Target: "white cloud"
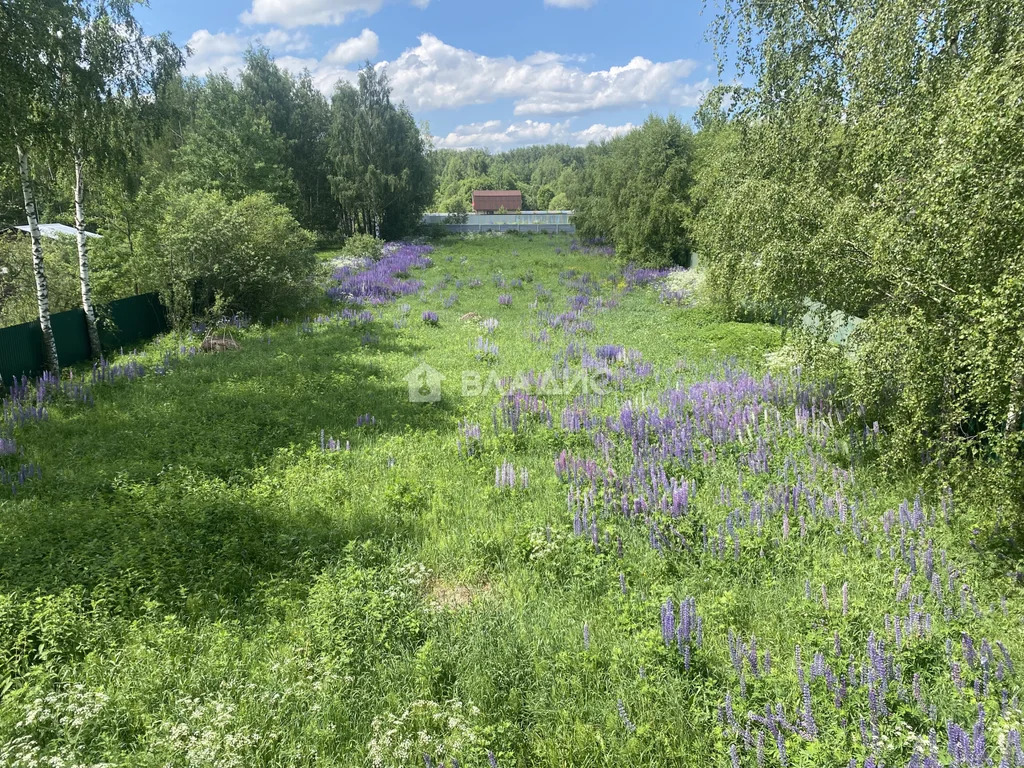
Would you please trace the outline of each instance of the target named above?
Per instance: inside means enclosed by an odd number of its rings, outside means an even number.
[[[586,145],[592,143],[599,143],[629,133],[637,127],[632,123],[616,126],[610,126],[599,123],[592,125],[586,129],[577,132],[573,134],[574,143],[578,145]]]
[[[288,28],[313,25],[341,25],[349,15],[359,13],[371,15],[379,11],[386,0],[252,0],[251,8],[241,14],[240,19],[244,24],[273,24]],[[428,7],[430,0],[410,0],[411,4],[417,8],[424,9]]]
[[[579,9],[588,9],[594,5],[597,0],[544,0],[545,6],[562,8]]]
[[[324,62],[331,64],[345,64],[353,62],[360,62],[367,59],[371,59],[377,55],[379,44],[378,35],[369,29],[363,29],[359,36],[354,37],[337,44],[324,58]]]
[[[491,57],[449,45],[432,35],[423,34],[416,47],[406,50],[394,62],[385,62],[396,97],[405,100],[412,110],[448,108],[487,103],[506,98],[515,99],[515,115],[542,115],[573,114],[594,109],[662,103],[672,106],[693,106],[698,105],[708,81],[692,84],[683,82],[697,67],[697,63],[687,59],[657,63],[638,56],[624,66],[585,72],[572,57],[541,52],[521,60],[510,57]]]
[[[301,52],[307,50],[311,44],[308,35],[302,32],[290,32],[286,30],[274,28],[253,38],[262,43],[269,49],[286,52]]]
[[[186,64],[186,72],[190,74],[203,75],[210,71],[218,72],[226,72],[232,77],[237,75],[244,66],[243,55],[250,41],[246,38],[224,32],[212,33],[204,28],[193,33],[186,44],[191,53]]]
[[[343,65],[331,65],[314,58],[302,58],[286,56],[276,58],[276,63],[283,69],[297,76],[305,70],[309,71],[313,86],[329,98],[333,92],[339,80],[354,84],[358,83],[358,71],[349,69]]]
[[[529,120],[505,125],[499,120],[458,126],[444,137],[435,137],[435,145],[440,148],[461,149],[473,148],[502,149],[533,144],[554,143],[565,143],[580,146],[609,139],[627,133],[636,127],[631,123],[618,126],[609,126],[602,124],[594,124],[583,130],[573,131],[570,120],[554,123]]]
[[[710,86],[707,78],[692,83],[687,79],[697,71],[698,63],[687,59],[659,62],[637,56],[624,65],[595,70],[585,67],[585,57],[541,51],[523,58],[493,57],[449,45],[433,35],[423,34],[415,46],[404,51],[395,60],[376,64],[388,71],[395,101],[405,101],[414,112],[512,100],[515,116],[572,116],[599,109],[672,107],[697,107]],[[188,43],[194,54],[187,67],[192,74],[203,74],[211,69],[235,75],[243,68],[243,55],[250,42],[262,40],[277,56],[278,65],[296,74],[309,69],[314,85],[329,96],[338,81],[355,82],[358,74],[352,69],[362,60],[375,58],[381,41],[371,29],[335,44],[323,58],[308,57],[309,40],[303,33],[276,28],[255,36],[197,30]],[[525,120],[497,130],[507,138],[497,137],[494,127],[474,126],[490,145],[524,141],[530,131],[551,130],[562,124]],[[465,141],[467,136],[457,135],[451,141]]]

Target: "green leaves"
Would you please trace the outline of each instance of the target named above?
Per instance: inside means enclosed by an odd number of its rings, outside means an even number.
[[[385,73],[368,65],[360,74],[358,89],[339,82],[332,101],[332,122],[329,142],[334,174],[330,178],[332,191],[342,209],[342,228],[347,233],[362,232],[387,240],[399,239],[415,228],[432,197],[432,169],[426,158],[424,142],[410,112],[404,105],[397,107],[390,102],[390,87]]]
[[[1009,436],[1019,430],[1020,390],[1014,379],[1024,362],[1017,356],[1024,318],[1001,300],[986,304],[977,298],[1001,296],[1017,281],[1024,238],[1024,88],[1016,74],[1024,63],[1024,9],[1014,3],[840,0],[815,3],[728,2],[713,29],[721,51],[733,50],[737,72],[749,86],[731,89],[728,113],[722,93],[703,112],[696,190],[697,237],[712,296],[723,314],[771,316],[808,298],[870,321],[859,334],[853,393],[892,436],[891,454],[903,468],[934,458],[968,455],[1020,459]]]
[[[142,233],[154,260],[149,266],[160,278],[176,321],[180,323],[191,321],[194,312],[205,310],[210,297],[216,294],[223,297],[223,309],[249,314],[256,319],[290,315],[310,297],[315,262],[312,237],[298,225],[286,207],[276,204],[268,193],[252,194],[230,203],[220,192],[195,192],[182,194],[165,189],[159,197],[163,215]]]
[[[588,238],[610,238],[622,259],[651,267],[687,263],[691,251],[690,226],[690,192],[695,144],[691,132],[674,117],[665,119],[651,116],[643,127],[608,143],[593,155],[584,175],[584,181],[573,196],[576,210],[574,221],[581,236]]]

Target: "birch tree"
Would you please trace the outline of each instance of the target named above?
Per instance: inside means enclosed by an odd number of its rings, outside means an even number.
[[[1014,0],[835,0],[795,3],[788,0],[723,0],[711,33],[732,72],[722,74],[737,84],[720,102],[728,119],[706,123],[720,140],[703,142],[716,155],[701,162],[696,236],[711,288],[727,313],[790,311],[790,317],[802,317],[806,298],[865,319],[853,335],[847,381],[868,425],[876,421],[887,431],[888,465],[902,469],[923,463],[933,471],[977,461],[999,469],[1024,499],[1024,476],[1017,470],[1024,456],[1024,143],[1024,4]]]
[[[17,157],[19,174],[32,245],[32,259],[40,326],[42,333],[47,369],[54,373],[59,372],[59,360],[50,320],[49,297],[32,171],[31,155],[34,148],[45,145],[59,129],[60,71],[62,63],[72,60],[80,49],[80,37],[77,22],[78,4],[64,0],[6,0],[0,7],[0,134]]]
[[[425,146],[418,127],[405,105],[395,106],[390,99],[390,88],[386,74],[368,63],[360,73],[358,90],[345,83],[339,83],[332,102],[331,152],[335,173],[330,179],[333,191],[343,209],[357,211],[363,232],[390,239],[400,237],[414,228],[433,195],[432,171],[425,154]]]

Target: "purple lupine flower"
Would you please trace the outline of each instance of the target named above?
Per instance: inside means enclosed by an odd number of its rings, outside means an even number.
[[[498,357],[499,352],[499,348],[497,344],[484,337],[478,337],[476,343],[476,355],[478,359],[485,360],[492,360]]]
[[[804,734],[809,740],[813,740],[817,737],[818,731],[813,715],[811,693],[809,684],[805,682],[802,688],[802,699],[803,709],[801,714]]]
[[[961,674],[960,664],[951,660],[950,666],[951,678],[959,690],[963,691],[964,686]]]
[[[1005,663],[1011,674],[1015,674],[1015,668],[1008,650],[1002,641],[996,641],[996,644],[1002,655]]]
[[[498,298],[498,302],[500,306],[507,307],[511,307],[513,299],[512,294],[500,294]]]
[[[375,417],[371,414],[364,414],[357,417],[356,426],[359,427],[365,427],[374,426],[376,423]]]
[[[783,733],[778,729],[775,734],[776,740],[776,744],[778,752],[780,764],[785,768],[788,764],[788,760],[785,745],[785,741]]]
[[[825,666],[824,655],[820,652],[815,652],[811,666],[810,675],[812,680],[824,676]]]
[[[617,709],[621,720],[626,729],[631,733],[636,732],[636,727],[629,717],[622,699],[619,699],[617,703]]]
[[[437,313],[433,311],[427,310],[422,313],[422,321],[426,324],[435,326],[439,324],[439,317]]]
[[[662,629],[663,637],[666,647],[669,647],[674,640],[676,635],[675,622],[675,608],[673,600],[670,597],[662,607]]]
[[[490,768],[498,768],[498,762],[494,752],[488,749],[487,755]]]
[[[965,633],[961,633],[961,637],[964,656],[968,663],[972,668],[976,663],[976,655],[973,640],[969,634]]]

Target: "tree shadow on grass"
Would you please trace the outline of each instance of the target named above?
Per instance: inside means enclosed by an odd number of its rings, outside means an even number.
[[[277,579],[315,574],[354,538],[399,543],[415,534],[415,516],[389,508],[385,492],[380,504],[352,503],[352,490],[367,493],[370,475],[354,481],[361,489],[346,488],[339,457],[320,454],[320,430],[359,451],[388,434],[455,428],[458,407],[449,401],[427,405],[410,402],[404,374],[420,350],[385,333],[375,348],[361,347],[355,331],[333,327],[289,338],[279,334],[268,343],[247,339],[242,350],[202,356],[182,363],[170,374],[96,389],[96,407],[72,409],[26,431],[26,445],[33,461],[43,467],[43,477],[27,486],[17,503],[0,507],[0,593],[57,594],[69,589],[85,590],[89,600],[118,615],[135,615],[151,600],[195,616],[231,615],[260,620],[259,587]],[[299,479],[335,472],[327,501],[294,502],[284,481],[276,489],[264,468],[272,465],[275,472],[300,467]],[[370,428],[356,428],[356,419],[373,413],[378,421]]]

